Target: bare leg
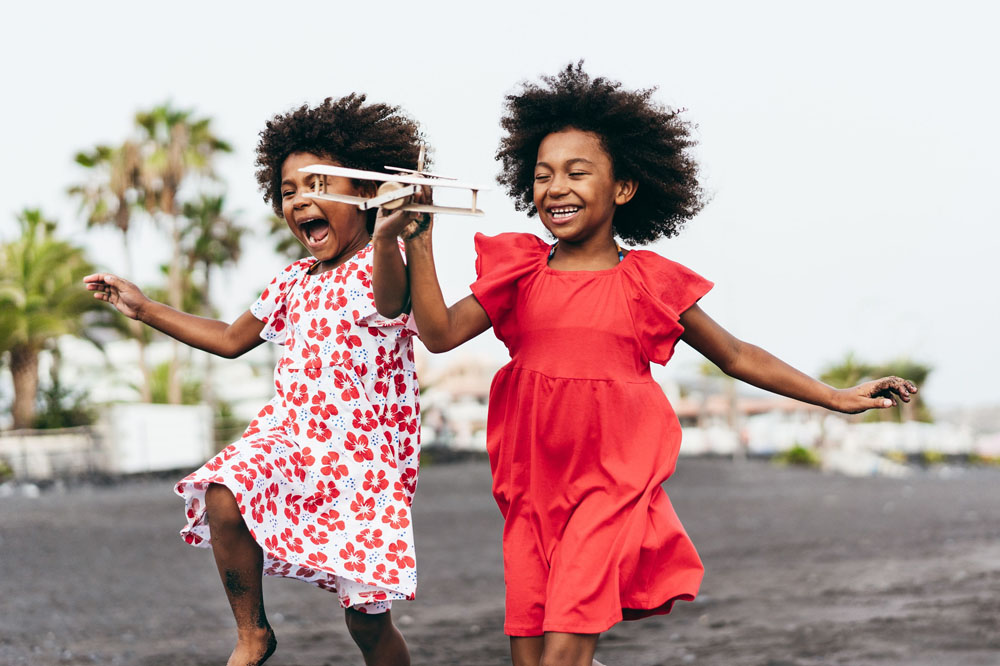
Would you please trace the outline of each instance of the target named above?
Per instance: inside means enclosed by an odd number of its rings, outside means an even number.
[[[544,645],[544,639],[542,636],[522,637],[511,636],[510,641],[511,657],[513,666],[538,666],[540,662]]]
[[[544,666],[592,666],[593,657],[596,650],[599,634],[579,634],[555,632],[547,632],[544,637],[544,647],[540,664]]]
[[[596,648],[599,634],[578,634],[554,632],[546,632],[543,637],[510,637],[512,659],[514,666],[601,666],[593,658]]]
[[[211,484],[206,493],[206,505],[213,552],[237,626],[238,637],[237,644],[226,666],[258,666],[266,661],[276,649],[276,639],[265,615],[262,593],[263,554],[261,549],[250,534],[231,491],[223,485]]]
[[[391,611],[369,615],[348,607],[345,611],[345,619],[351,636],[361,650],[366,666],[410,666],[410,657],[404,638],[391,621]]]

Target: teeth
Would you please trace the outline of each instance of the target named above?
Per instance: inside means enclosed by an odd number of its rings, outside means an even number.
[[[580,209],[577,207],[564,207],[562,208],[554,208],[550,209],[550,214],[559,217],[568,216],[576,213]]]

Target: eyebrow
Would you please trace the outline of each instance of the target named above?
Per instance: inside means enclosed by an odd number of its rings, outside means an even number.
[[[564,164],[568,166],[573,165],[577,163],[581,163],[592,166],[596,165],[591,161],[584,158],[574,158],[567,160]],[[545,162],[537,162],[535,167],[541,167],[552,168],[551,165]]]

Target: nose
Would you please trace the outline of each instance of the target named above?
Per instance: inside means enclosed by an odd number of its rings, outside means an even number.
[[[293,195],[291,203],[294,209],[302,209],[312,203],[312,199],[307,198],[303,196],[306,192],[311,191],[299,188],[298,187]]]
[[[548,190],[548,195],[552,197],[559,197],[568,194],[570,190],[567,177],[565,176],[557,174],[550,179]]]

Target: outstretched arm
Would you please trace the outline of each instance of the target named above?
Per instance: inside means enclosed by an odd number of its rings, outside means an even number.
[[[887,408],[896,404],[894,395],[909,403],[911,393],[917,393],[917,387],[910,382],[898,377],[886,377],[846,389],[835,389],[806,375],[757,346],[739,340],[714,321],[696,304],[681,314],[680,322],[685,330],[682,339],[715,364],[728,375],[763,389],[782,395],[837,411],[848,413],[857,413],[875,408]]]
[[[109,303],[127,317],[140,321],[190,346],[227,358],[235,358],[261,344],[264,340],[259,336],[265,324],[254,317],[249,311],[245,312],[231,324],[222,321],[200,317],[181,312],[146,297],[135,284],[111,274],[101,273],[85,276],[84,281],[88,290],[94,292],[94,297]]]
[[[432,248],[432,220],[421,223],[411,221],[398,213],[377,219],[373,241],[375,248],[373,286],[377,308],[383,316],[397,316],[401,311],[407,297],[412,304],[412,314],[415,319],[421,340],[429,351],[436,353],[450,350],[490,328],[491,323],[485,311],[472,294],[468,295],[450,307],[445,304],[436,273]],[[403,237],[408,261],[405,267],[395,246],[397,236]]]

